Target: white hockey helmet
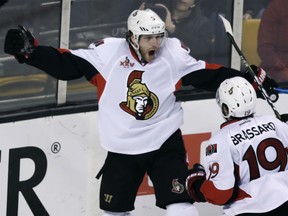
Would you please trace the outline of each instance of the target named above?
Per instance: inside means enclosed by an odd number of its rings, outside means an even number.
[[[163,34],[161,33],[166,34],[165,27],[165,23],[155,12],[148,8],[144,10],[134,10],[130,15],[127,22],[128,32],[131,32],[137,44],[136,43],[137,48],[140,45],[138,44],[140,35],[144,35]]]
[[[216,93],[216,100],[218,104],[221,109],[223,117],[226,118],[233,117],[240,118],[245,117],[251,115],[255,112],[256,102],[256,93],[252,85],[245,79],[241,77],[232,77],[234,78],[227,79],[222,82]]]

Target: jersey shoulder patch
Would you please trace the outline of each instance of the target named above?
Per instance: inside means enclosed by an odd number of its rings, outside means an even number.
[[[96,48],[97,47],[101,45],[104,44],[104,40],[103,39],[93,42],[93,44]]]

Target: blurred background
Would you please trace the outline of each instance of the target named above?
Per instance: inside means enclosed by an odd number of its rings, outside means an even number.
[[[19,24],[24,26],[31,31],[38,40],[39,44],[57,47],[65,47],[71,49],[86,48],[91,43],[104,37],[125,37],[127,29],[126,24],[127,18],[132,11],[139,8],[143,1],[137,0],[69,0],[56,1],[50,0],[0,0],[0,118],[0,122],[10,121],[14,119],[25,118],[31,118],[31,115],[46,115],[56,112],[76,112],[80,109],[84,110],[97,110],[96,88],[83,78],[75,81],[61,82],[32,67],[21,65],[11,56],[4,53],[4,43],[6,32],[11,28],[16,28]],[[253,0],[195,0],[193,4],[209,22],[211,27],[208,33],[212,35],[208,51],[202,53],[201,59],[213,63],[217,63],[244,70],[238,55],[234,53],[218,15],[221,14],[231,22],[235,35],[235,39],[241,48],[249,63],[259,65],[261,60],[257,52],[257,36],[262,14],[269,1]],[[186,87],[177,92],[177,99],[183,101],[205,99],[215,97],[212,93],[193,89],[193,87]],[[146,0],[146,6],[153,7],[158,3],[165,4],[172,12],[175,5],[175,0]],[[176,36],[185,43],[189,45],[189,37],[193,38],[193,33],[185,32]],[[197,55],[196,48],[190,46],[192,56]],[[285,87],[287,81],[280,84]],[[179,20],[174,20],[176,24]],[[185,20],[181,20],[182,24]]]

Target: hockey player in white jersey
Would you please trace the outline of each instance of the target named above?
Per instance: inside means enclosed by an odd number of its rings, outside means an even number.
[[[274,116],[259,116],[255,114],[256,98],[255,92],[251,84],[241,77],[235,77],[226,80],[221,84],[215,97],[220,108],[223,116],[227,121],[221,125],[221,129],[211,137],[207,144],[204,158],[203,165],[195,164],[191,172],[186,181],[186,188],[192,199],[201,202],[208,202],[217,205],[223,205],[224,214],[228,216],[251,216],[255,215],[268,216],[286,216],[288,213],[288,145],[288,125],[278,119]]]
[[[185,189],[185,181],[188,174],[188,167],[186,161],[186,153],[180,128],[183,122],[183,112],[181,106],[181,102],[177,101],[174,93],[183,85],[192,85],[197,88],[212,91],[216,91],[221,81],[229,77],[250,75],[236,70],[194,59],[189,54],[189,49],[182,44],[177,38],[166,38],[165,23],[151,9],[133,11],[128,18],[128,33],[126,38],[107,38],[91,44],[88,49],[70,50],[38,45],[37,41],[31,33],[22,27],[8,30],[5,40],[5,52],[14,56],[20,62],[39,68],[57,79],[64,80],[77,79],[84,76],[91,83],[97,87],[99,111],[99,133],[101,145],[109,152],[104,165],[97,176],[102,176],[100,190],[100,208],[104,210],[104,216],[117,216],[130,215],[133,209],[137,192],[145,174],[149,175],[155,189],[156,205],[161,208],[166,209],[166,216],[197,216],[198,213]],[[267,76],[263,83],[267,92],[272,93],[276,84]],[[263,75],[263,71],[259,69],[257,73]]]

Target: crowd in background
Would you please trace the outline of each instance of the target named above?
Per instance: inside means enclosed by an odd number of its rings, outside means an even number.
[[[114,37],[123,37],[127,31],[127,26],[126,22],[128,14],[145,3],[146,7],[150,7],[158,12],[166,24],[169,37],[177,37],[187,46],[188,46],[193,57],[226,66],[230,66],[231,62],[231,44],[228,39],[222,23],[218,15],[222,15],[232,22],[233,18],[233,10],[234,2],[229,0],[135,0],[110,1],[104,0],[76,0],[72,1],[70,26],[69,47],[73,49],[84,48],[97,39],[109,36]],[[14,59],[5,55],[3,51],[4,37],[7,29],[12,28],[20,24],[26,26],[38,39],[42,43],[49,44],[52,46],[59,46],[59,32],[61,8],[61,1],[41,0],[36,1],[32,0],[1,0],[0,5],[0,86],[4,93],[6,88],[13,90],[16,86],[10,78],[9,83],[2,81],[4,78],[30,74],[37,74],[40,72],[31,68],[21,67],[14,64]],[[243,0],[243,19],[262,19],[258,37],[258,53],[261,58],[261,65],[268,73],[272,77],[284,85],[288,80],[287,58],[285,58],[288,49],[286,44],[288,19],[287,18],[287,4],[285,0]],[[56,90],[56,87],[51,88],[50,84],[56,85],[54,80],[46,77],[47,86],[41,94],[49,94]],[[9,98],[11,94],[0,96],[0,101]],[[267,7],[267,13],[264,12]],[[17,97],[18,93],[13,95]]]
[[[122,37],[127,31],[126,24],[127,14],[141,6],[144,2],[147,7],[151,7],[158,12],[166,23],[168,32],[170,37],[177,37],[190,48],[194,57],[229,66],[230,62],[229,58],[230,54],[230,45],[218,15],[221,14],[231,21],[233,14],[233,1],[223,0],[218,1],[206,0],[149,0],[145,1],[139,0],[108,1],[100,0],[94,1],[84,0],[72,1],[72,8],[70,24],[71,28],[70,47],[75,48],[84,47],[98,38],[107,36]],[[1,17],[4,17],[1,22],[1,33],[12,25],[18,23],[29,26],[30,30],[35,31],[34,34],[40,34],[40,40],[42,35],[47,35],[46,39],[55,45],[58,35],[52,33],[56,31],[60,21],[58,16],[54,15],[61,12],[59,2],[44,0],[34,2],[27,0],[23,1],[13,0],[9,1],[5,0],[0,11]],[[260,18],[270,0],[261,0],[257,1],[251,0],[244,0],[243,19]],[[13,14],[13,8],[18,7],[24,13],[20,17],[15,11]],[[3,52],[2,44],[0,54]],[[32,27],[37,25],[37,29]],[[1,39],[4,38],[2,33]]]

